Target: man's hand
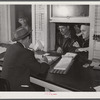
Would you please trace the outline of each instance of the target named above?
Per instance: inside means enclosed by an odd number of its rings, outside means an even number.
[[[63,51],[61,47],[58,47],[57,52],[58,53],[63,53]]]
[[[85,48],[79,48],[75,51],[78,52],[84,52],[82,51],[86,52],[89,51],[89,47]]]
[[[80,47],[78,42],[77,41],[73,43],[73,46],[76,47]]]
[[[46,56],[42,56],[42,59],[40,59],[41,63],[43,62],[48,63],[48,60]]]
[[[89,67],[89,64],[84,64],[83,67],[85,68]]]

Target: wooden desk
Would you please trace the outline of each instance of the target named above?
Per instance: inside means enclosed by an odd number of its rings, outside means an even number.
[[[95,79],[91,77],[91,74],[93,74],[91,69],[80,68],[79,66],[72,66],[68,73],[66,75],[52,74],[51,75],[50,70],[54,67],[52,66],[51,66],[49,71],[46,77],[46,79],[42,79],[39,77],[30,77],[30,82],[31,82],[44,87],[51,90],[56,91],[69,91],[67,92],[74,91],[94,91],[93,87],[92,89],[91,86],[92,88],[92,83],[94,80]]]
[[[93,70],[90,68],[85,68],[81,67],[83,68],[79,68],[78,67],[79,66],[72,66],[70,70],[69,70],[67,74],[63,75],[59,74],[54,74],[50,73],[50,69],[51,70],[53,66],[51,66],[46,78],[47,79],[42,79],[38,77],[30,77],[30,80],[31,82],[44,87],[47,89],[55,91],[95,91],[93,88],[93,84],[94,78],[90,75],[93,74]],[[77,67],[79,69],[77,71]]]
[[[87,85],[86,82],[87,81],[83,81],[79,82],[78,80],[78,82],[74,80],[69,80],[69,82],[67,78],[67,82],[65,78],[64,80],[65,76],[64,78],[61,77],[63,81],[60,81],[59,76],[57,79],[56,75],[54,78],[54,75],[51,77],[52,76],[48,77],[49,78],[45,80],[35,77],[30,77],[30,82],[31,82],[38,85],[46,88],[46,90],[52,90],[58,92],[58,91],[62,92],[67,91],[65,92],[78,91],[96,91],[94,89],[89,87],[90,86],[85,86]],[[50,77],[53,78],[51,81]],[[59,83],[56,83],[57,82]]]

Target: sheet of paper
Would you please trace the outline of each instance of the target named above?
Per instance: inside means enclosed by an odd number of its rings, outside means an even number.
[[[67,53],[63,56],[72,57],[74,58],[77,54],[75,53],[71,53],[69,52]]]
[[[48,62],[49,64],[57,60],[59,57],[55,56],[46,56],[48,60]]]
[[[100,61],[96,60],[92,61],[92,62],[90,66],[95,66],[92,68],[96,69],[100,69]]]
[[[99,92],[100,92],[100,86],[98,86],[94,87],[95,90]]]
[[[0,65],[0,71],[2,71],[2,67]]]
[[[6,51],[6,48],[4,47],[0,47],[0,53],[2,53]]]
[[[0,61],[3,61],[4,59],[4,57],[0,59]]]

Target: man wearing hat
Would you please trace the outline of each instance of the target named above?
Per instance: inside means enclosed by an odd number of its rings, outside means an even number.
[[[8,80],[10,84],[10,87],[12,91],[35,91],[35,88],[32,84],[31,86],[30,79],[30,75],[32,76],[36,76],[41,75],[41,76],[46,74],[49,68],[49,66],[46,62],[44,58],[42,63],[39,63],[34,56],[34,52],[28,49],[29,46],[31,42],[31,31],[26,30],[26,29],[21,27],[17,29],[14,35],[14,37],[13,41],[18,41],[14,44],[13,44],[8,48],[4,57],[3,69],[2,70],[1,77]]]

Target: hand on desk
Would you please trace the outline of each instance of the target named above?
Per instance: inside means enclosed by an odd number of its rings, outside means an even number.
[[[48,60],[46,56],[42,56],[42,57],[39,62],[41,63],[46,62],[44,63],[48,63]]]
[[[73,43],[73,46],[76,47],[80,47],[78,42],[77,41]]]
[[[85,68],[89,67],[89,64],[84,64],[83,67]]]
[[[61,47],[58,47],[57,52],[58,53],[63,53],[63,51]]]
[[[85,48],[79,48],[74,51],[76,52],[85,52],[89,51],[89,47]]]

